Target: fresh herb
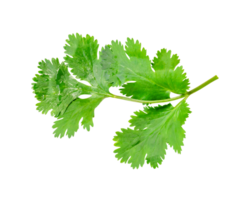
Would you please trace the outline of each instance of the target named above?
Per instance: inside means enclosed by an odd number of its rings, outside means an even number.
[[[33,78],[34,82],[32,83],[34,92],[39,103],[37,103],[37,110],[45,114],[51,110],[51,115],[57,118],[53,126],[54,130],[54,136],[61,138],[66,135],[70,138],[78,131],[80,119],[82,127],[89,131],[93,124],[94,110],[100,104],[102,100],[108,97],[141,103],[145,105],[144,111],[136,111],[129,121],[134,128],[121,129],[121,132],[117,132],[114,138],[115,144],[118,148],[114,151],[120,162],[130,163],[133,168],[137,168],[144,165],[145,160],[154,168],[161,164],[166,154],[167,144],[174,149],[176,153],[181,153],[185,132],[182,126],[188,116],[191,112],[186,101],[189,96],[219,78],[216,75],[204,83],[192,90],[188,91],[189,87],[189,81],[184,72],[183,67],[178,65],[180,61],[176,54],[172,55],[170,50],[162,49],[157,52],[157,56],[151,61],[139,42],[128,38],[125,47],[119,41],[112,41],[110,45],[106,45],[99,53],[99,60],[98,57],[98,42],[92,37],[88,35],[85,37],[79,34],[73,35],[66,39],[67,43],[64,47],[66,56],[61,64],[58,59],[46,60],[39,62],[39,73]],[[120,92],[126,96],[118,96],[110,93],[109,88],[113,86],[121,86]],[[169,103],[165,105],[149,106],[149,104],[170,102],[179,99],[183,99],[174,107]],[[70,68],[72,73],[79,79],[89,82],[91,86],[83,84],[72,77],[67,69]],[[78,97],[83,94],[92,95],[88,98],[82,99]],[[180,94],[176,97],[170,99],[170,93]]]

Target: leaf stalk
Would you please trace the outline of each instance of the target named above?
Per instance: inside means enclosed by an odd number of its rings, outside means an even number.
[[[112,94],[106,95],[109,97],[110,97],[123,100],[135,102],[140,103],[147,103],[145,104],[151,103],[149,104],[158,103],[163,103],[172,101],[180,99],[185,97],[186,98],[192,94],[200,90],[211,83],[220,78],[216,75],[215,76],[211,78],[195,88],[189,91],[184,94],[179,95],[179,96],[167,99],[157,100],[144,100],[134,99],[126,97],[116,95]]]

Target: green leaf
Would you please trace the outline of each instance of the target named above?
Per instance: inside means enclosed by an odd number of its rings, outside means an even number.
[[[185,122],[186,119],[191,112],[185,100],[183,100],[174,107],[170,104],[162,106],[152,107],[145,107],[143,111],[134,112],[136,116],[132,116],[132,119],[128,121],[132,124],[129,126],[134,126],[134,129],[121,129],[121,132],[117,132],[114,138],[115,144],[119,148],[114,151],[116,154],[116,158],[121,159],[121,162],[130,163],[133,168],[137,168],[144,165],[145,160],[154,168],[158,167],[159,163],[160,165],[165,156],[167,147],[167,142],[176,152],[181,153],[181,146],[183,146],[183,140],[185,137],[185,132],[182,126]]]
[[[42,70],[33,78],[34,82],[33,85],[33,89],[36,96],[35,96],[40,102],[36,104],[37,106],[37,110],[43,113],[43,114],[47,114],[49,110],[52,110],[50,114],[56,117],[63,114],[70,103],[80,95],[83,94],[91,94],[91,87],[80,83],[71,77],[66,65],[63,63],[59,63],[59,59],[53,59],[50,61],[46,59],[40,62],[38,68]]]
[[[132,98],[144,100],[157,100],[170,98],[170,93],[179,94],[183,94],[190,88],[191,82],[187,75],[183,66],[180,62],[180,58],[177,53],[173,53],[165,48],[158,50],[154,58],[152,64],[150,56],[147,52],[146,47],[142,45],[141,41],[137,38],[126,36],[125,45],[119,40],[111,40],[111,44],[107,47],[107,51],[109,54],[109,58],[107,57],[108,63],[106,69],[108,74],[108,78],[119,85],[124,84],[118,89],[121,94]],[[112,60],[112,64],[108,62]]]
[[[146,99],[165,99],[170,97],[170,92],[160,85],[158,85],[152,80],[154,77],[154,72],[151,66],[151,60],[150,56],[147,52],[146,47],[142,46],[141,41],[128,36],[126,37],[125,44],[119,39],[112,39],[110,44],[105,44],[102,49],[103,56],[102,56],[102,67],[105,71],[107,79],[110,81],[112,87],[117,89],[118,87],[120,93],[123,95],[143,100]]]
[[[115,56],[110,48],[111,48],[110,45],[106,45],[103,49],[102,47],[101,53],[100,55],[102,59],[101,60],[101,66],[103,66],[103,70],[105,70],[106,71],[105,76],[108,81],[113,85],[111,86],[119,86],[122,84],[119,77],[117,76],[118,72],[118,62]]]
[[[63,116],[59,117],[57,121],[54,123],[53,128],[55,128],[54,135],[55,137],[59,137],[59,135],[61,139],[66,134],[69,138],[73,136],[78,129],[80,120],[82,119],[81,124],[81,125],[89,131],[91,126],[93,127],[93,123],[94,111],[95,109],[104,98],[103,96],[93,95],[92,97],[85,99],[77,99],[70,104],[69,107]]]
[[[164,48],[157,52],[157,57],[154,57],[152,66],[155,71],[165,70],[163,71],[170,70],[174,70],[176,66],[180,63],[180,61],[177,55],[178,54],[175,54],[171,56],[171,52],[170,49],[167,53],[167,50]]]
[[[136,81],[138,82],[124,84],[122,89],[120,89],[121,93],[134,99],[149,100],[153,100],[166,99],[170,98],[170,92],[166,90],[165,89],[151,83],[144,81]]]
[[[153,62],[152,66],[155,72],[155,75],[154,82],[166,88],[170,91],[175,94],[183,94],[187,92],[191,87],[191,80],[188,76],[183,65],[180,61],[180,58],[177,52],[172,53],[172,49],[168,49],[163,47],[159,49],[158,49],[156,53],[153,58]]]
[[[100,56],[102,60],[101,63],[103,72],[104,70],[105,72],[105,76],[107,80],[111,86],[112,87],[116,89],[118,88],[128,80],[127,76],[131,74],[130,73],[125,67],[130,65],[130,61],[125,51],[125,46],[120,39],[111,39],[111,43],[106,44],[101,47],[101,51],[102,55]]]
[[[151,66],[151,59],[149,53],[147,53],[147,48],[141,44],[143,43],[137,38],[127,36],[125,42],[125,50],[127,55],[130,59],[130,65],[128,66],[126,66],[129,71],[131,71],[129,79],[130,80],[134,81],[134,79],[138,80],[139,77],[142,77],[146,79],[147,80],[149,80],[153,76],[154,72]]]
[[[68,63],[69,67],[73,69],[71,71],[77,78],[90,82],[92,85],[95,79],[93,75],[93,65],[95,61],[97,58],[98,47],[99,47],[97,40],[94,39],[94,37],[87,34],[86,37],[82,37],[82,35],[78,34],[74,35],[74,34],[70,35],[68,40],[66,40],[68,44],[64,47],[66,55],[65,59],[64,57],[66,63]]]
[[[108,45],[103,49],[102,50],[102,63],[101,63],[104,70],[108,73],[109,77],[110,78],[114,78],[114,76],[118,79],[121,84],[125,83],[127,81],[135,81],[134,79],[147,81],[150,82],[149,77],[152,77],[154,74],[151,68],[151,61],[150,61],[148,56],[144,56],[144,52],[142,49],[143,53],[139,51],[137,43],[136,44],[135,48],[130,47],[131,41],[128,37],[129,46],[126,47],[127,50],[125,51],[123,46],[120,42],[116,41],[112,41],[112,45]],[[126,52],[127,51],[128,51],[130,55],[128,59]],[[134,56],[139,56],[137,57]]]

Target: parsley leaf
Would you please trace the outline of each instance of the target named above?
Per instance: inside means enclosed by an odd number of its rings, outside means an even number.
[[[112,39],[110,44],[105,44],[106,53],[103,59],[103,69],[105,69],[107,78],[113,82],[115,87],[119,89],[120,94],[137,99],[146,100],[169,99],[171,93],[178,94],[184,94],[191,87],[191,81],[185,71],[185,69],[180,62],[180,58],[177,53],[172,53],[170,49],[163,48],[158,50],[152,61],[147,51],[146,47],[142,45],[141,41],[137,38],[126,36],[125,44],[119,39]]]
[[[102,61],[97,59],[98,49],[98,44],[97,40],[95,40],[93,36],[86,35],[86,37],[81,37],[83,36],[79,34],[73,35],[69,35],[69,39],[67,40],[67,44],[64,46],[66,57],[64,57],[65,61],[72,70],[70,71],[78,78],[85,81],[89,82],[92,86],[92,93],[105,94],[103,95],[109,94],[109,88],[111,85],[106,79],[105,75],[100,63]],[[100,57],[102,54],[100,51]]]
[[[36,82],[32,84],[34,92],[37,95],[35,96],[40,102],[36,104],[37,106],[37,110],[42,112],[43,114],[47,114],[49,110],[52,110],[51,115],[56,117],[63,114],[70,103],[80,95],[83,94],[91,94],[91,87],[90,87],[79,82],[74,79],[71,76],[66,65],[63,63],[59,63],[59,59],[53,59],[50,61],[46,59],[40,62],[38,68],[42,70],[32,79]]]
[[[68,40],[66,40],[68,44],[65,45],[64,49],[66,50],[65,53],[68,54],[64,59],[65,59],[66,63],[68,63],[69,67],[72,68],[71,72],[78,78],[82,80],[86,80],[92,84],[94,82],[95,84],[95,79],[93,75],[93,65],[97,58],[98,42],[92,37],[87,34],[86,37],[82,37],[82,35],[78,34],[74,35],[74,34],[70,35]]]
[[[162,106],[152,107],[145,107],[143,111],[134,112],[136,116],[132,116],[132,118],[128,121],[132,124],[129,126],[135,126],[134,129],[122,129],[121,128],[122,132],[117,132],[114,138],[115,144],[119,148],[114,151],[116,154],[116,158],[121,159],[122,164],[123,163],[129,162],[133,168],[137,168],[144,165],[145,160],[154,168],[158,167],[158,164],[161,164],[165,156],[167,147],[167,142],[176,152],[181,153],[181,146],[183,146],[183,140],[185,137],[185,132],[182,126],[188,116],[191,112],[185,99],[180,102],[174,107],[170,104]]]
[[[157,52],[157,57],[154,57],[152,65],[153,68],[157,77],[156,81],[159,83],[160,82],[165,86],[163,87],[169,88],[171,92],[178,94],[184,94],[189,88],[189,79],[187,79],[182,66],[177,67],[180,61],[177,55],[175,54],[171,56],[171,52],[169,49],[168,53],[166,49],[160,49],[162,50]]]
[[[61,140],[65,138],[72,139],[74,139],[75,134],[79,131],[80,127],[88,133],[90,133],[92,128],[94,128],[94,124],[95,112],[104,100],[104,97],[101,97],[93,95],[93,96],[86,98],[79,98],[72,102],[69,106],[64,114],[54,120],[52,126],[52,134],[55,140],[56,139]]]

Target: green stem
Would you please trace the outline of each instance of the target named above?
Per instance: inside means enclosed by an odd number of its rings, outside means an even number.
[[[218,77],[216,74],[215,76],[211,78],[197,87],[191,90],[186,93],[179,96],[167,99],[157,100],[144,100],[134,99],[126,97],[116,95],[112,94],[111,94],[107,97],[110,97],[125,100],[140,103],[161,103],[168,102],[183,98],[185,97],[186,98],[192,94],[196,92],[213,82],[218,79]]]
[[[219,79],[217,75],[215,75],[215,76],[211,78],[205,82],[193,89],[186,93],[189,95],[190,95],[198,91],[211,83],[218,79]]]

